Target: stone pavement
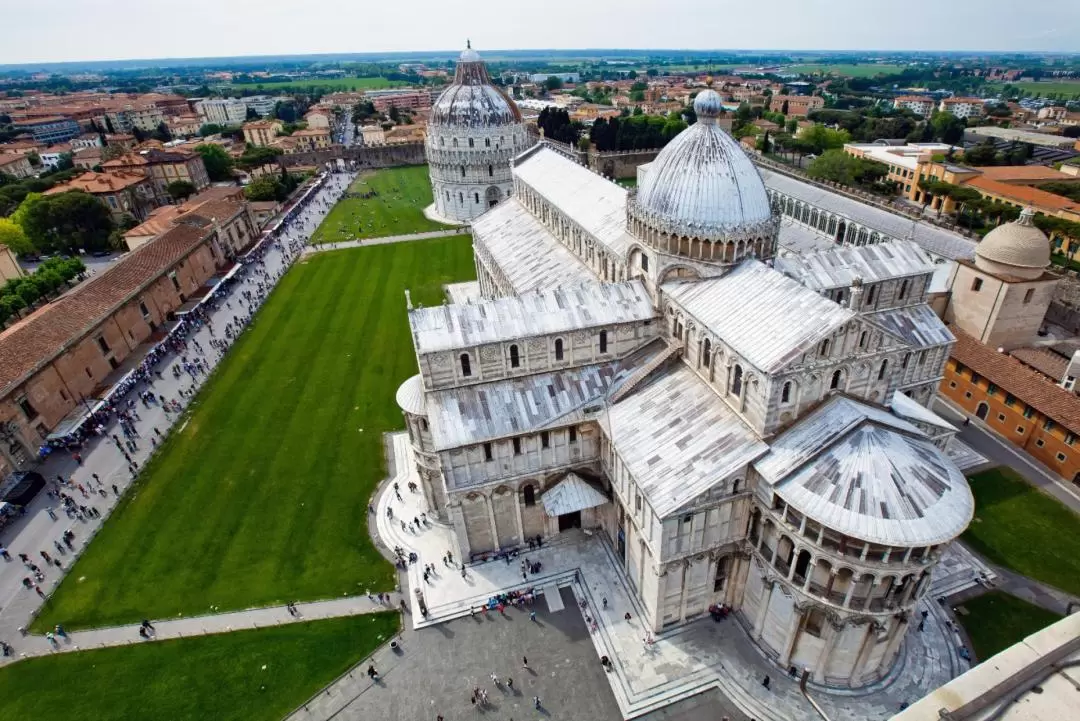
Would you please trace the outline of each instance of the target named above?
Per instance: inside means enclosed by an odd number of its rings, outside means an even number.
[[[469,233],[466,229],[460,228],[442,231],[434,231],[359,239],[348,241],[310,245],[304,248],[303,255],[307,256],[328,251],[369,246],[455,236]]]
[[[543,564],[540,574],[522,577],[519,563],[499,560],[469,565],[463,578],[458,567],[448,568],[441,559],[454,546],[450,526],[431,522],[420,531],[402,530],[400,519],[410,520],[426,512],[422,494],[407,491],[408,481],[418,482],[405,433],[392,437],[394,478],[401,488],[401,501],[391,492],[384,492],[377,502],[377,530],[384,544],[417,552],[420,561],[407,570],[413,629],[421,629],[463,616],[498,592],[523,588],[570,587],[577,603],[584,603],[585,613],[597,621],[592,636],[596,656],[609,655],[616,669],[607,676],[623,717],[633,718],[712,689],[718,689],[748,716],[761,720],[808,721],[817,716],[790,679],[762,653],[734,618],[718,624],[707,620],[679,627],[661,635],[651,647],[644,643],[646,628],[640,622],[641,610],[605,538],[576,532],[566,534],[525,556]],[[815,688],[815,698],[838,719],[885,719],[897,712],[901,703],[914,701],[967,669],[958,656],[959,639],[949,626],[944,610],[930,602],[925,632],[910,632],[902,647],[901,660],[884,681],[854,693]],[[420,617],[415,589],[422,589],[430,613],[427,618]],[[422,578],[422,566],[433,562],[438,574],[426,584]],[[772,688],[766,691],[760,682],[767,673],[772,677]],[[393,509],[393,519],[386,517],[387,508]]]
[[[42,493],[30,504],[25,515],[3,531],[0,541],[11,553],[13,561],[0,563],[0,638],[12,644],[16,653],[34,654],[42,649],[43,638],[24,637],[19,630],[28,627],[43,601],[33,592],[22,587],[22,579],[30,574],[16,555],[24,552],[45,571],[45,580],[39,584],[47,596],[51,594],[64,574],[85,549],[121,499],[111,490],[114,484],[122,496],[135,482],[120,451],[106,438],[91,439],[81,450],[84,464],[78,465],[67,453],[55,452],[38,470],[51,482],[61,475],[85,486],[95,472],[105,486],[105,494],[89,493],[85,499],[74,489],[70,494],[101,512],[100,518],[80,520],[66,517],[53,499]],[[166,415],[159,405],[144,406],[136,401],[135,408],[142,419],[135,424],[141,435],[138,449],[130,454],[142,468],[155,448],[151,441],[155,428],[165,434],[174,422],[187,423],[187,413]],[[343,174],[330,178],[285,237],[294,240],[308,237],[332,205],[332,200],[351,182],[351,177]],[[180,360],[173,355],[159,367],[163,378],[150,384],[140,383],[136,390],[152,389],[155,394],[178,400],[186,406],[191,399],[179,397],[179,389],[201,386],[206,376],[193,379],[183,373],[179,380],[172,378],[171,368]],[[223,303],[209,314],[218,330],[245,311],[238,302],[232,302],[233,309]],[[209,345],[210,331],[204,327],[191,336],[202,344],[206,352],[203,357],[212,368],[223,356]],[[284,266],[285,260],[277,249],[272,249],[265,256],[263,267],[272,275]],[[254,290],[260,279],[252,275],[233,284],[229,298],[237,299],[244,290]],[[74,551],[59,553],[54,544],[67,528],[75,532]],[[39,553],[42,549],[59,559],[64,568],[46,567]],[[110,434],[119,431],[115,420],[106,431]],[[47,510],[55,506],[56,520],[50,518]],[[193,345],[188,355],[196,355]],[[12,660],[0,658],[0,663]]]

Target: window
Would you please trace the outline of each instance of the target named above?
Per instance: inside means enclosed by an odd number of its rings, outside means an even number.
[[[1049,431],[1055,429],[1055,422],[1050,419],[1046,419],[1043,425],[1043,429]]]
[[[710,339],[705,339],[703,346],[703,350],[702,354],[701,363],[704,367],[708,368],[710,364],[711,348],[711,343]]]
[[[808,635],[820,638],[824,627],[824,623],[826,619],[824,612],[815,608],[810,610],[806,618],[805,627],[805,631]]]
[[[485,138],[485,147],[489,147],[491,146],[491,142],[490,138]]]
[[[649,267],[649,259],[647,255],[641,254],[641,267],[643,271],[648,271]]]
[[[1015,404],[1016,399],[1011,393],[1006,393],[1005,401],[1004,401],[1007,406],[1011,406]]]
[[[25,395],[18,397],[17,404],[20,408],[28,420],[37,416],[37,411]]]
[[[830,384],[830,389],[838,389],[840,385],[842,378],[842,370],[837,370],[833,373]]]
[[[1004,422],[1006,420],[1006,416],[1003,414],[998,414],[998,416],[997,417],[1000,422]]]
[[[1023,426],[1019,426],[1016,428],[1016,432],[1021,435],[1025,433],[1026,428]]]
[[[1029,406],[1024,406],[1023,417],[1027,419],[1031,419],[1034,414],[1034,409]]]
[[[468,146],[471,148],[475,147],[474,146],[474,139],[470,137],[468,140]]]
[[[111,350],[107,342],[103,336],[99,336],[95,339],[101,351],[105,355],[110,354]]]
[[[460,170],[461,177],[465,177],[465,167],[461,165]]]
[[[1070,446],[1074,445],[1075,441],[1075,435],[1071,433],[1068,433],[1065,438],[1065,444]]]
[[[564,345],[562,339],[555,339],[555,357],[556,361],[562,361],[564,358]]]
[[[512,344],[509,349],[510,363],[512,368],[518,368],[520,364],[519,351],[517,344]]]
[[[461,192],[459,192],[459,204],[463,204],[464,200],[463,199],[463,193]]]
[[[732,378],[730,392],[737,397],[741,395],[743,384],[743,370],[740,365],[736,364],[733,369],[732,374]]]
[[[521,442],[521,438],[514,438],[512,439],[514,455],[520,455],[522,451]]]
[[[550,434],[547,430],[540,433],[541,445],[542,448],[549,448],[550,442]]]
[[[845,296],[843,289],[836,292],[835,300],[837,304],[843,305]]]
[[[471,376],[471,364],[469,355],[467,354],[461,354],[460,359],[461,370],[464,377],[467,377]]]
[[[568,429],[569,433],[569,442],[574,444],[577,440],[577,432],[575,427],[571,427]]]
[[[493,177],[493,165],[490,165],[490,163],[488,167],[489,177]]]
[[[790,402],[791,392],[791,382],[785,382],[782,388],[781,401],[782,403],[786,403]]]
[[[883,360],[880,366],[878,374],[878,380],[884,380],[886,376],[887,369],[888,363],[887,359]]]
[[[910,363],[911,353],[906,353],[902,361],[902,369],[906,369]]]
[[[491,461],[493,456],[492,455],[492,447],[491,443],[484,443],[483,446],[485,461]]]
[[[901,283],[898,294],[898,299],[904,300],[906,296],[908,291],[909,281],[905,279]]]
[[[919,353],[918,357],[918,361],[917,361],[920,366],[924,365],[927,357],[927,352],[924,350]]]
[[[177,275],[175,271],[168,273],[168,276],[175,290],[179,292],[182,289],[178,281]]]
[[[1064,462],[1066,460],[1066,456],[1063,452],[1058,452],[1056,455],[1056,459],[1060,462]]]
[[[607,339],[607,330],[603,331],[600,331],[599,338],[599,347],[600,353],[606,353],[608,344]]]
[[[140,301],[139,306],[140,311],[145,320],[150,314],[150,313],[147,307],[144,302]]]
[[[474,203],[479,204],[479,196],[478,192],[474,192]]]
[[[870,286],[866,298],[866,305],[873,305],[875,301],[876,295],[876,286]]]
[[[859,346],[861,349],[865,349],[867,344],[868,336],[868,331],[863,331],[860,335],[859,342]]]
[[[1044,440],[1040,438],[1036,440],[1036,446],[1039,447],[1043,447],[1045,444]]]
[[[828,356],[829,348],[829,339],[824,339],[821,343],[819,349],[819,355],[824,357]]]
[[[1033,298],[1035,290],[1033,289],[1028,289],[1025,293],[1023,300],[1024,304],[1030,303]]]
[[[532,485],[526,485],[523,492],[524,500],[524,504],[527,508],[535,505],[535,487]]]
[[[971,288],[972,292],[979,292],[983,284],[983,280],[980,278],[975,278],[972,283]]]
[[[635,511],[640,512],[642,509],[642,499],[640,493],[635,493]]]
[[[63,401],[68,401],[68,397],[64,390],[60,388],[59,392],[61,397]]]

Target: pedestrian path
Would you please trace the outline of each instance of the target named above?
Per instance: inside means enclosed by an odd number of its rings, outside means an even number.
[[[624,718],[634,718],[714,688],[720,690],[750,717],[763,721],[810,721],[819,717],[800,692],[797,685],[754,644],[736,616],[718,624],[706,621],[680,626],[649,642],[643,611],[607,539],[580,531],[561,534],[542,548],[523,552],[530,561],[542,563],[540,572],[523,579],[517,562],[498,560],[469,564],[464,576],[441,560],[449,549],[456,548],[450,526],[430,521],[419,530],[401,527],[401,519],[419,518],[428,511],[422,493],[402,491],[400,500],[392,491],[381,494],[376,508],[378,533],[386,545],[417,553],[418,560],[407,572],[414,630],[472,613],[472,609],[498,593],[531,588],[542,593],[550,604],[558,595],[551,586],[572,588],[581,610],[593,629],[592,638],[597,657],[609,656],[615,669],[607,676]],[[900,652],[901,659],[886,679],[860,691],[815,690],[815,699],[830,711],[833,721],[860,721],[886,719],[896,713],[901,703],[911,703],[967,669],[957,654],[960,641],[948,623],[945,611],[930,601],[923,606],[928,615],[924,632],[909,632]],[[406,433],[392,436],[394,479],[402,489],[419,482]],[[434,562],[438,573],[425,583],[421,569]],[[419,612],[417,589],[425,599],[429,613],[425,619]],[[760,683],[767,673],[773,680],[768,690]]]
[[[448,237],[468,233],[468,229],[460,228],[449,230],[423,232],[408,234],[359,239],[348,241],[310,245],[305,248],[302,255],[307,256],[329,251],[378,245]]]

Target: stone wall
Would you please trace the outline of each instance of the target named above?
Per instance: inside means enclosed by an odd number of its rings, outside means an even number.
[[[609,178],[619,179],[636,178],[638,166],[654,161],[661,149],[657,148],[629,151],[589,152],[587,158],[587,165],[592,171]]]
[[[384,145],[349,147],[335,145],[327,149],[278,156],[278,162],[285,167],[306,166],[321,166],[339,159],[355,163],[362,168],[378,168],[425,164],[424,146],[423,142]]]

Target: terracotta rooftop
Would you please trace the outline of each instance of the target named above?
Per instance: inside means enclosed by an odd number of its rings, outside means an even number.
[[[980,176],[974,176],[963,185],[972,187],[985,192],[1003,197],[1020,204],[1033,206],[1036,210],[1043,209],[1057,211],[1067,211],[1080,214],[1080,204],[1065,197],[1027,186],[1010,184]]]
[[[28,160],[24,154],[2,154],[0,157],[0,166],[6,166],[25,161],[28,162]]]
[[[113,265],[0,334],[0,395],[4,395],[99,325],[120,307],[144,289],[164,272],[197,248],[207,235],[206,231],[185,225],[180,225],[124,256]]]
[[[190,198],[180,205],[167,205],[154,209],[147,220],[126,232],[125,237],[139,237],[160,235],[176,225],[187,214],[191,214],[201,210],[204,206],[209,206],[210,217],[215,217],[220,221],[231,217],[243,203],[243,189],[237,186],[211,187]]]
[[[329,129],[304,129],[293,132],[293,136],[322,136],[329,135]]]
[[[141,174],[129,173],[115,171],[106,173],[87,172],[72,179],[66,183],[54,187],[46,191],[44,195],[51,195],[76,190],[80,190],[93,194],[107,193],[132,187],[141,183],[147,182],[146,176]]]
[[[980,167],[981,177],[1000,182],[1021,181],[1051,182],[1060,180],[1073,181],[1077,180],[1076,176],[1071,176],[1046,166],[1036,165],[1024,165],[1020,166],[990,166]]]
[[[1008,354],[1057,382],[1062,379],[1068,366],[1069,360],[1053,350],[1043,347],[1016,348]]]
[[[954,326],[949,326],[957,341],[951,352],[953,358],[1020,400],[1074,433],[1080,434],[1080,398],[1058,386],[1040,373],[1028,367],[1017,358],[1001,353],[981,343]]]

